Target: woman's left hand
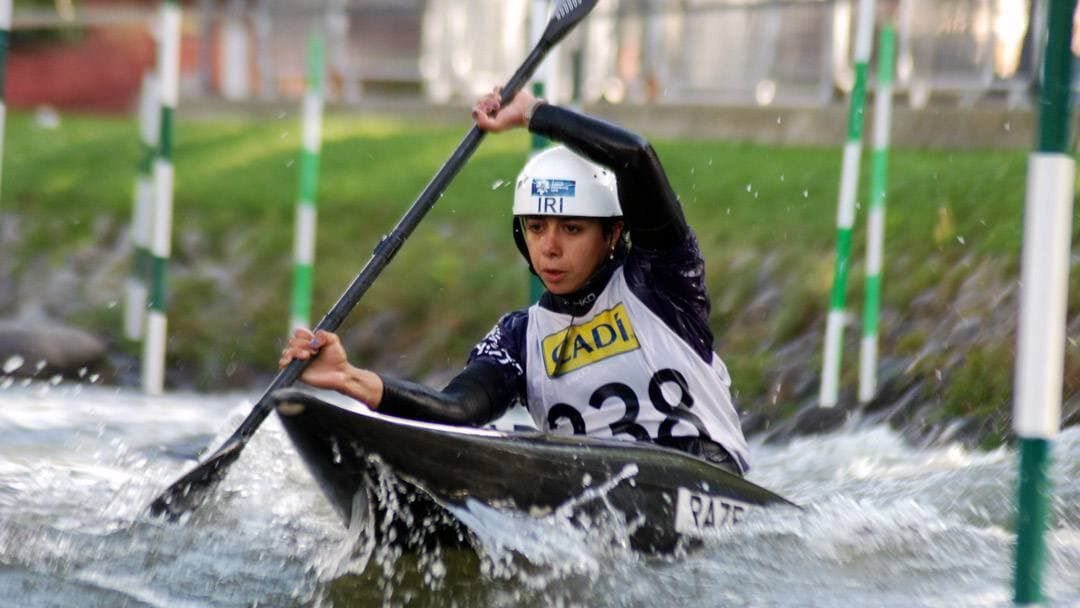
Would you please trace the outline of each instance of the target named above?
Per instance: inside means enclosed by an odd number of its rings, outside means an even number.
[[[501,106],[500,88],[498,87],[490,93],[481,98],[473,107],[472,114],[477,126],[483,131],[497,133],[526,125],[525,112],[536,102],[536,98],[526,90],[521,89],[507,105]]]

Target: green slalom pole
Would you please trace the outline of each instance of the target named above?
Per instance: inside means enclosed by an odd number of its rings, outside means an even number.
[[[159,98],[160,114],[158,152],[154,162],[154,187],[155,191],[150,248],[151,258],[151,282],[146,331],[143,353],[142,380],[143,390],[149,394],[161,394],[164,389],[164,378],[167,326],[166,306],[167,302],[166,277],[171,248],[174,179],[173,160],[173,127],[175,110],[178,99],[180,59],[180,36],[181,14],[178,0],[166,0],[162,3],[158,51]]]
[[[878,84],[875,97],[873,165],[871,179],[871,195],[869,204],[866,265],[866,281],[863,314],[863,332],[860,353],[860,370],[859,399],[861,403],[869,403],[876,393],[880,299],[885,234],[884,230],[893,90],[895,31],[891,25],[886,25],[882,30],[879,42],[878,71]]]
[[[293,282],[291,302],[290,331],[298,327],[309,328],[313,287],[313,270],[317,213],[316,208],[320,148],[324,101],[325,45],[321,34],[312,34],[308,41],[308,82],[303,104],[302,129],[302,146],[299,171],[299,190],[296,210]]]
[[[535,44],[542,36],[544,27],[548,20],[550,9],[550,0],[532,0],[530,20],[531,26],[531,43]],[[532,86],[532,92],[535,97],[543,99],[545,92],[546,61],[536,72]],[[544,285],[537,275],[530,273],[529,282],[529,302],[537,302],[545,290]],[[529,157],[534,156],[548,146],[548,140],[540,135],[531,134]]]
[[[862,137],[868,67],[873,35],[875,0],[860,0],[856,34],[855,54],[854,58],[855,80],[850,101],[846,144],[844,150],[838,208],[836,257],[830,308],[827,319],[819,405],[823,407],[832,407],[837,404],[840,366],[842,353],[846,281],[849,268],[852,233],[856,212],[856,197],[862,148]]]
[[[141,156],[138,164],[133,196],[133,213],[130,233],[132,242],[133,259],[131,272],[127,280],[124,316],[124,331],[127,338],[134,341],[142,340],[148,292],[153,266],[150,251],[151,228],[154,200],[154,186],[153,182],[154,164],[158,149],[159,133],[159,122],[158,81],[153,72],[148,71],[144,76],[139,99],[138,116],[140,130]]]
[[[2,177],[3,148],[6,116],[5,83],[6,61],[12,22],[12,0],[0,0],[0,177]]]
[[[1021,287],[1013,413],[1014,430],[1019,439],[1018,509],[1016,523],[1017,537],[1014,580],[1014,602],[1018,605],[1043,604],[1041,585],[1045,551],[1044,535],[1049,517],[1050,487],[1047,473],[1050,463],[1051,443],[1060,430],[1065,327],[1071,248],[1072,206],[1075,189],[1075,161],[1070,152],[1070,123],[1072,56],[1070,48],[1076,0],[1051,0],[1047,14],[1047,44],[1044,56],[1042,87],[1039,93],[1039,130],[1037,148],[1029,157],[1022,252]]]

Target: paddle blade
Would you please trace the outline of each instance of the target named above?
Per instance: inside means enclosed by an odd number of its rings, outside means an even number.
[[[233,439],[222,446],[219,450],[173,484],[163,492],[151,504],[149,510],[154,517],[165,517],[171,521],[179,520],[183,514],[193,511],[201,505],[224,476],[227,469],[239,456],[243,446],[243,441]]]
[[[542,41],[549,45],[553,45],[563,38],[580,21],[594,8],[598,0],[560,0],[555,7],[550,20],[541,38]]]

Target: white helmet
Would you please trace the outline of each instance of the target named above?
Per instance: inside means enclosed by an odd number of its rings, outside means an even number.
[[[537,154],[527,163],[518,176],[514,195],[513,216],[544,215],[602,218],[607,217],[619,217],[623,216],[616,192],[616,179],[612,172],[581,157],[564,146],[556,146]]]

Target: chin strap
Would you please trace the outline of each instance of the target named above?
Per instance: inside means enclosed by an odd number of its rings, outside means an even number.
[[[577,316],[585,314],[606,286],[616,269],[622,265],[626,254],[625,249],[616,247],[613,257],[605,259],[601,265],[580,289],[570,294],[562,295],[556,295],[546,290],[540,299],[540,305],[552,311]]]

